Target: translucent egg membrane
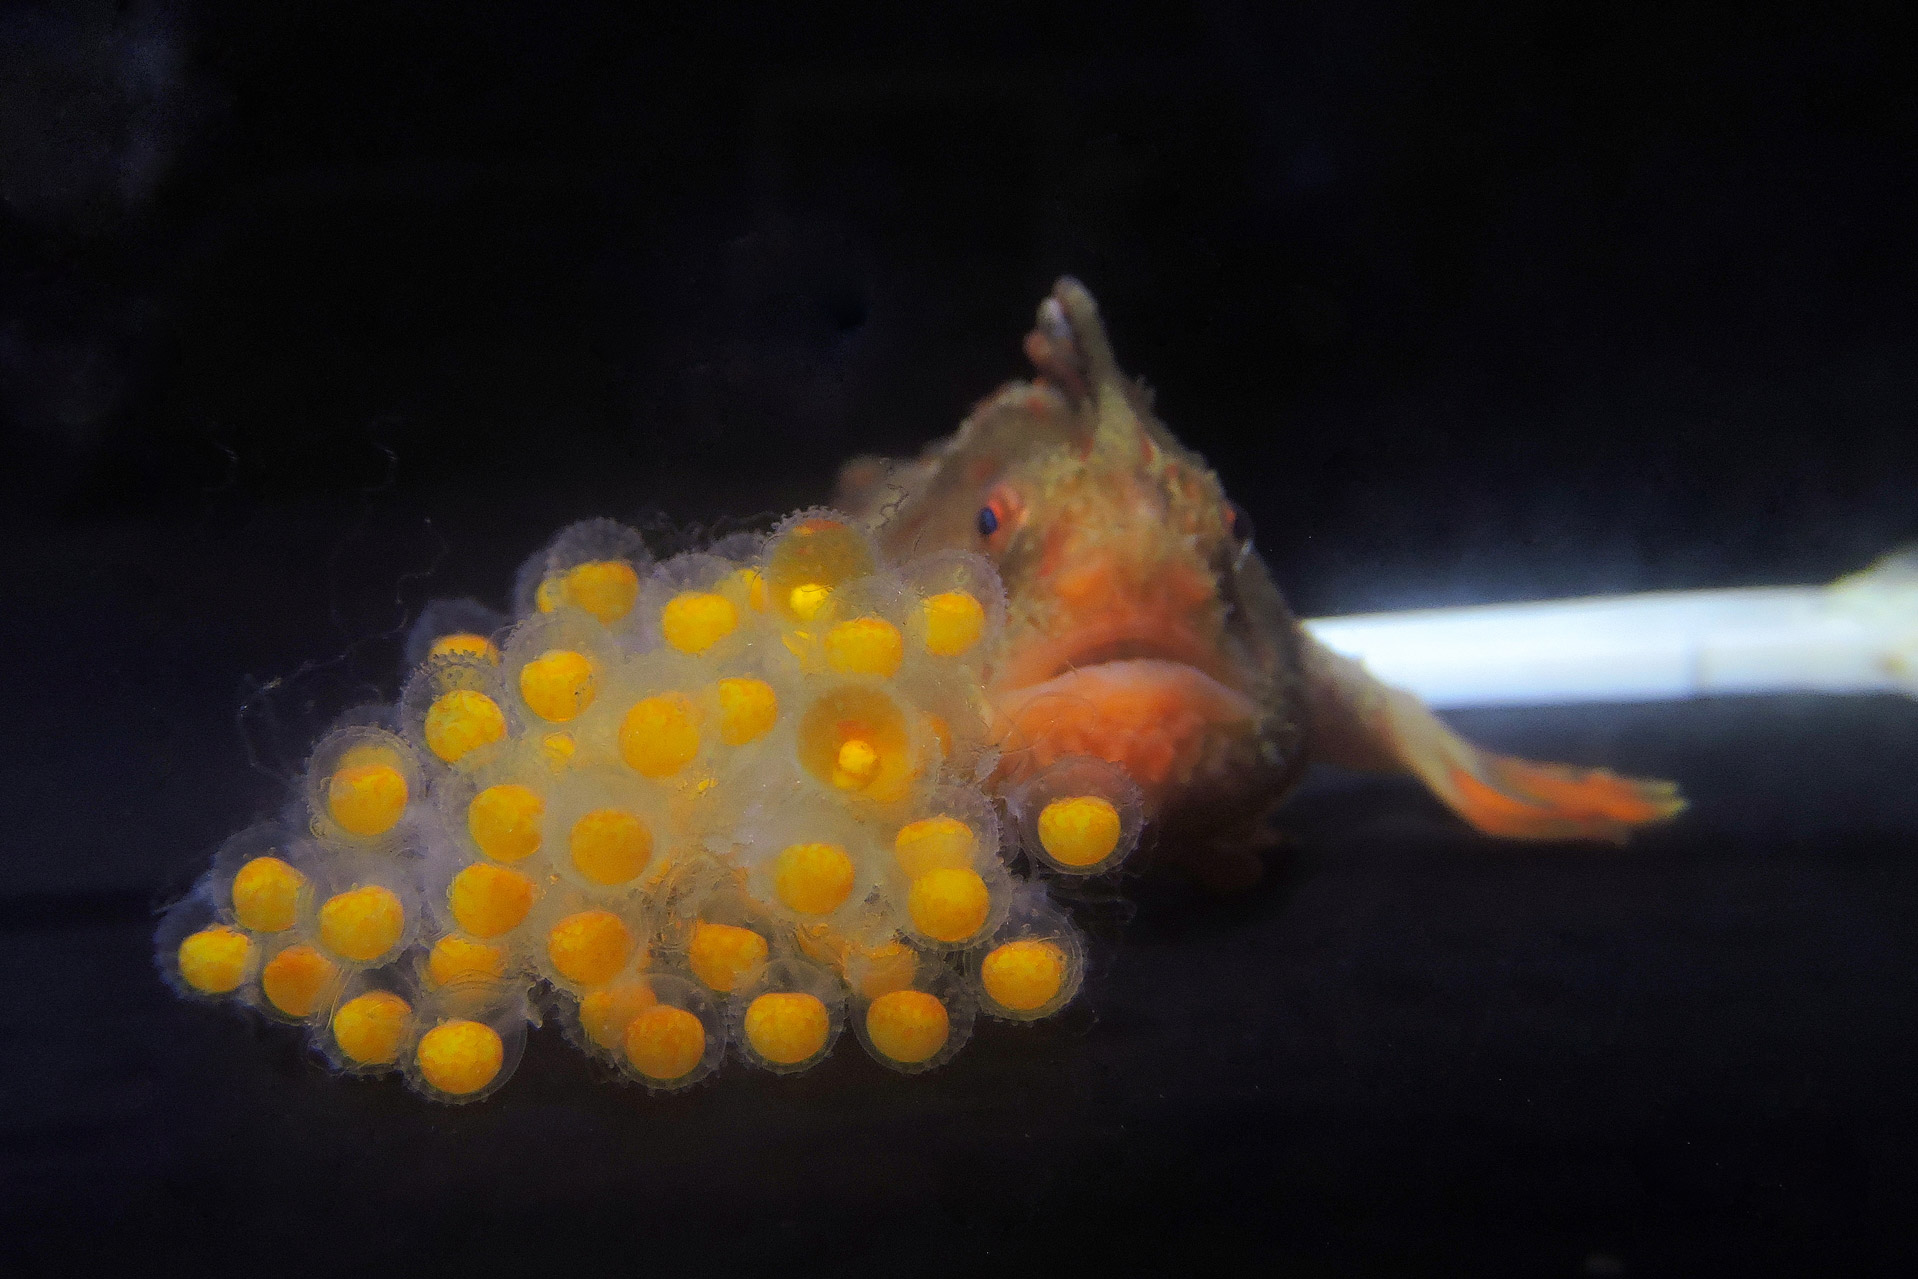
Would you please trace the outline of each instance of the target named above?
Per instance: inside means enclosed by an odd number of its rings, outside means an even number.
[[[304,1030],[320,1060],[342,1074],[398,1076],[427,1099],[456,1104],[487,1098],[512,1075],[530,1026],[551,1012],[580,1050],[656,1093],[688,1087],[729,1064],[779,1075],[809,1069],[851,1034],[880,1066],[912,1075],[942,1065],[965,1045],[977,1013],[1016,1023],[1057,1013],[1081,986],[1084,943],[1039,879],[1014,874],[1015,856],[1046,877],[1109,873],[1138,842],[1138,789],[1109,763],[1064,760],[1006,797],[987,789],[998,752],[984,686],[1005,627],[1005,594],[989,561],[953,551],[891,564],[862,528],[828,509],[788,516],[765,539],[734,535],[701,552],[655,561],[637,531],[600,519],[566,528],[519,571],[510,619],[468,600],[429,606],[407,643],[410,668],[392,705],[357,709],[317,743],[283,818],[238,833],[156,931],[156,960],[167,982],[186,998],[237,1003]]]

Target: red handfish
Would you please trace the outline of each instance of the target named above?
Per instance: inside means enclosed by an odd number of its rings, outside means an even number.
[[[1068,277],[1044,301],[1024,346],[1039,376],[1008,384],[976,406],[957,431],[911,460],[857,459],[842,470],[835,505],[867,523],[890,554],[901,557],[949,547],[981,552],[995,562],[1008,590],[1008,625],[989,672],[988,692],[1005,746],[1000,779],[1008,783],[1064,754],[1091,754],[1121,764],[1141,786],[1162,839],[1203,878],[1231,884],[1256,877],[1269,814],[1313,759],[1360,769],[1409,772],[1480,832],[1511,839],[1623,839],[1635,826],[1670,819],[1685,807],[1673,783],[1492,754],[1456,736],[1410,693],[1388,686],[1304,633],[1251,542],[1249,526],[1213,471],[1155,416],[1148,391],[1118,370],[1092,295]]]

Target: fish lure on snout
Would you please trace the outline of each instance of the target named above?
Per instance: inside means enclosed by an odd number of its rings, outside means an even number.
[[[844,470],[834,506],[789,515],[766,538],[736,537],[657,563],[636,531],[603,519],[568,527],[521,570],[510,620],[473,607],[428,609],[399,699],[350,713],[320,741],[282,816],[233,837],[155,936],[160,971],[183,996],[241,1003],[305,1031],[319,1057],[345,1074],[397,1073],[426,1098],[459,1103],[486,1097],[510,1077],[530,1024],[555,1013],[575,1045],[654,1091],[689,1087],[734,1058],[773,1074],[805,1070],[825,1057],[848,1026],[876,1063],[909,1074],[937,1067],[961,1049],[978,1014],[1016,1023],[1048,1017],[1071,1002],[1084,976],[1084,940],[1047,885],[1113,871],[1153,828],[1157,848],[1220,883],[1251,876],[1269,812],[1311,758],[1412,773],[1476,828],[1513,839],[1616,838],[1683,807],[1670,784],[1490,755],[1457,738],[1417,701],[1311,640],[1288,611],[1217,477],[1158,422],[1142,389],[1118,373],[1091,297],[1068,279],[1044,302],[1026,346],[1039,377],[1004,387],[914,461],[857,460]]]

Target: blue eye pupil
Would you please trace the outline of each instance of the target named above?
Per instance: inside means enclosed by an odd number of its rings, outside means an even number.
[[[983,536],[989,536],[999,529],[999,519],[995,512],[989,505],[981,508],[978,512],[976,522],[979,533]]]

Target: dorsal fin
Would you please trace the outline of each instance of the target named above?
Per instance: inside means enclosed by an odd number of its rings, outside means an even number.
[[[1128,458],[1134,456],[1145,433],[1126,392],[1126,384],[1107,339],[1095,300],[1081,283],[1071,277],[1062,277],[1056,284],[1047,304],[1057,306],[1068,324],[1097,418],[1095,451]],[[1040,319],[1043,327],[1046,318],[1043,306]]]

